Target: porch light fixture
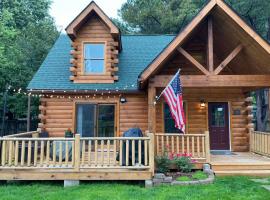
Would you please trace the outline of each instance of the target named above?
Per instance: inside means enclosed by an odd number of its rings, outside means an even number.
[[[121,104],[122,103],[126,103],[127,102],[126,98],[122,97],[120,99]]]
[[[200,102],[200,106],[201,108],[205,108],[206,106],[205,100],[201,100]]]

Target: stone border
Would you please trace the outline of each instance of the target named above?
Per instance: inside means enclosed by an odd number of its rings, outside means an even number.
[[[211,169],[209,164],[204,164],[203,166],[203,170],[207,175],[208,173],[208,178],[204,179],[205,180],[187,181],[177,181],[172,179],[172,177],[167,177],[162,173],[157,173],[152,180],[148,180],[145,182],[145,186],[148,187],[156,186],[161,185],[190,185],[207,184],[212,184],[215,178],[213,171]]]

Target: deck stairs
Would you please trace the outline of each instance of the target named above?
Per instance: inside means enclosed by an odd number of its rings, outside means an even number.
[[[257,154],[249,153],[236,153],[235,155],[229,156],[214,156],[210,163],[211,167],[214,172],[216,176],[231,176],[238,175],[249,176],[270,177],[270,159],[267,157],[262,156]]]

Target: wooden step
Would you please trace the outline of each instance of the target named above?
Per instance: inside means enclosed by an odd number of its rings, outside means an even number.
[[[255,163],[235,163],[231,164],[212,164],[211,166],[213,171],[222,171],[243,170],[270,170],[270,164],[268,163],[259,163],[261,164]]]
[[[230,170],[228,171],[214,171],[215,175],[218,176],[251,176],[258,177],[256,176],[261,177],[269,177],[270,175],[270,170]]]

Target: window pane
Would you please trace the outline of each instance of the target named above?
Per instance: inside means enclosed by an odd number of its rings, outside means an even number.
[[[115,114],[115,109],[114,105],[99,105],[98,108],[99,111],[98,116],[98,137],[112,137],[114,136],[115,120],[114,122]]]
[[[85,73],[103,73],[104,69],[104,60],[85,60]]]
[[[216,105],[217,106],[212,106],[211,115],[212,115],[211,126],[220,127],[224,127],[225,125],[225,110],[224,106],[220,106]]]
[[[167,103],[165,103],[164,106],[164,121],[165,129],[165,133],[177,133],[182,132],[179,129],[175,128],[175,124],[174,120],[171,115],[170,110],[170,109]],[[186,114],[186,106],[185,101],[183,105],[185,114]]]
[[[84,47],[84,52],[85,50],[84,55],[85,53],[84,58],[87,59],[104,59],[104,44],[85,44]]]
[[[94,136],[95,122],[95,105],[87,104],[78,104],[77,106],[77,110],[76,127],[76,133],[78,133],[83,137],[92,137]]]

